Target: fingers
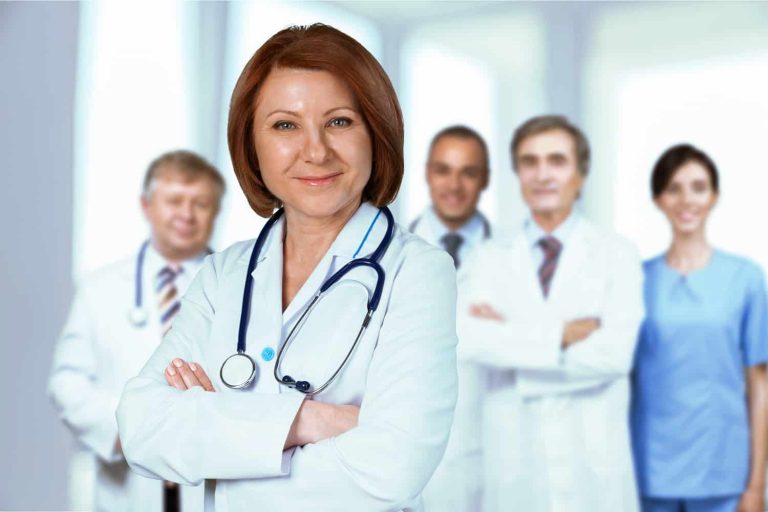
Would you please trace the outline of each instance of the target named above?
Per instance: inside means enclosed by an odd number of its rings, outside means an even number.
[[[165,371],[164,375],[168,384],[182,391],[192,388],[194,386],[199,386],[208,391],[215,391],[212,383],[203,369],[199,364],[192,362],[187,363],[182,358],[174,358]]]
[[[201,366],[195,363],[189,363],[189,366],[194,373],[197,377],[200,383],[205,390],[210,392],[214,392],[215,390],[211,381]]]
[[[164,372],[166,380],[169,384],[177,389],[184,391],[184,390],[188,389],[185,383],[176,366],[172,362],[165,370]]]
[[[489,305],[484,303],[482,304],[472,304],[469,309],[470,315],[480,318],[489,319],[499,321],[504,321],[504,317]]]
[[[177,371],[181,376],[187,389],[190,389],[195,386],[199,386],[202,387],[202,385],[195,374],[190,367],[183,359],[177,358],[172,361],[172,365],[176,368]]]

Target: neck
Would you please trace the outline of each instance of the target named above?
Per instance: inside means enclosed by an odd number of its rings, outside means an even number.
[[[360,206],[360,201],[353,201],[330,216],[324,217],[307,216],[301,212],[286,206],[285,213],[286,225],[284,251],[284,257],[286,261],[310,262],[316,264],[328,250],[333,242],[346,224]]]
[[[551,233],[565,222],[570,215],[573,209],[572,205],[567,210],[563,210],[542,212],[532,212],[532,218],[541,229],[548,233]]]
[[[706,239],[703,231],[698,231],[695,233],[687,234],[675,233],[672,243],[666,255],[667,262],[673,267],[684,272],[700,268],[706,265],[710,258],[712,250]]]
[[[475,209],[468,217],[462,218],[446,218],[442,217],[435,211],[439,221],[447,228],[451,231],[454,232],[459,230],[471,220],[476,213]]]
[[[165,261],[171,264],[177,265],[194,257],[203,252],[203,250],[189,251],[176,250],[161,243],[152,237],[151,242],[152,246]]]

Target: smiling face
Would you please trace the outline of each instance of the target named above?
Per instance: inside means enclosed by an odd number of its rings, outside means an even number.
[[[547,221],[546,224],[557,224],[568,217],[579,195],[585,178],[578,167],[574,137],[564,130],[554,129],[531,135],[522,140],[515,155],[516,167],[524,200],[530,209],[534,219]]]
[[[151,236],[154,247],[167,259],[173,261],[181,261],[200,255],[206,248],[213,229],[214,221],[219,209],[219,204],[222,191],[219,185],[209,178],[203,177],[190,181],[182,173],[171,168],[159,170],[148,190],[141,200],[142,208],[146,218],[151,226]]]
[[[481,192],[486,187],[488,180],[488,172],[485,166],[485,158],[482,146],[476,139],[466,137],[444,136],[436,141],[430,153],[427,165],[427,177],[431,198],[436,214],[445,225],[452,229],[457,229],[469,220],[476,211]]]
[[[325,71],[278,68],[270,73],[264,82],[258,95],[254,116],[253,138],[262,177],[269,191],[283,202],[287,214],[316,218],[330,218],[357,208],[362,200],[362,192],[371,175],[372,163],[372,145],[369,131],[355,97],[349,87],[335,76]]]
[[[687,236],[703,233],[710,212],[716,203],[718,196],[714,189],[709,173],[703,165],[694,159],[683,164],[677,169],[660,195],[655,198],[655,202],[668,219],[676,236]]]

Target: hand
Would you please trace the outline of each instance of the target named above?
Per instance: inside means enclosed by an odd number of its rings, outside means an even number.
[[[358,423],[359,407],[352,405],[334,405],[305,399],[293,421],[283,449],[309,444],[340,435],[356,427]]]
[[[764,490],[761,488],[751,488],[749,486],[741,496],[737,509],[737,512],[764,512]]]
[[[601,322],[599,318],[583,318],[574,320],[565,323],[563,331],[562,347],[566,348],[572,344],[582,341],[591,335],[596,330],[600,328]]]
[[[474,304],[470,305],[469,311],[470,315],[479,318],[498,321],[502,322],[505,320],[503,316],[490,306],[489,304],[482,303],[480,304]]]
[[[214,392],[215,390],[210,380],[204,370],[199,364],[192,362],[187,363],[182,358],[174,358],[167,368],[164,373],[167,383],[171,386],[183,391],[190,389],[195,386],[200,386],[206,391]]]

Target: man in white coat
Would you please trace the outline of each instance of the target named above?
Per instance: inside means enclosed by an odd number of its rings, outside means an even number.
[[[589,168],[589,145],[581,131],[562,116],[541,116],[528,121],[516,130],[511,145],[513,163],[530,216],[520,232],[508,242],[494,242],[475,252],[459,300],[458,327],[461,355],[489,367],[492,388],[485,400],[484,450],[485,511],[562,512],[633,512],[638,508],[628,426],[629,375],[639,326],[643,316],[641,263],[635,248],[628,241],[587,221],[574,209]]]
[[[489,162],[487,146],[483,138],[473,129],[459,125],[445,128],[436,134],[431,142],[426,167],[426,176],[432,204],[411,224],[410,230],[428,242],[447,251],[452,256],[455,265],[460,271],[462,262],[467,261],[473,250],[491,235],[490,224],[478,209],[479,199],[489,180]],[[481,424],[482,400],[486,386],[486,371],[475,362],[459,360],[458,364],[459,386],[458,399],[449,440],[443,460],[423,492],[426,512],[436,511],[473,512],[480,510],[482,495],[482,478],[478,469],[482,462]]]
[[[49,393],[63,420],[83,446],[95,456],[97,462],[93,506],[98,512],[183,510],[187,512],[203,510],[203,489],[191,487],[179,491],[178,486],[139,476],[131,472],[122,454],[115,415],[119,398],[126,382],[140,371],[169,328],[179,306],[179,301],[208,252],[208,244],[225,186],[221,175],[211,164],[192,152],[181,150],[163,154],[151,163],[146,173],[141,198],[141,207],[150,226],[150,237],[135,254],[90,275],[79,285],[68,319],[56,347],[49,383]]]

